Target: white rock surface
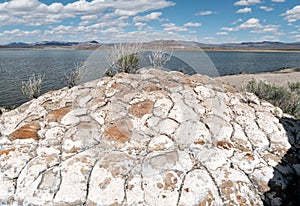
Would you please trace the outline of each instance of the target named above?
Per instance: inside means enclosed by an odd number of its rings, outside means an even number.
[[[296,205],[300,186],[300,163],[299,159],[300,137],[300,122],[294,119],[282,116],[278,120],[278,109],[250,94],[243,94],[230,91],[214,80],[200,75],[186,76],[177,72],[167,72],[151,69],[144,69],[135,74],[119,74],[112,78],[104,78],[69,89],[66,88],[48,93],[9,112],[5,112],[0,118],[0,205],[92,205],[181,205]]]

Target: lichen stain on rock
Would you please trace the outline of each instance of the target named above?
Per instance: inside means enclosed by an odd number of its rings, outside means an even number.
[[[110,183],[111,182],[111,178],[107,178],[102,182],[98,184],[100,185],[98,185],[100,189],[105,189]]]
[[[198,140],[194,142],[194,144],[199,145],[204,145],[206,142],[203,140]]]
[[[15,151],[15,149],[11,148],[13,149],[5,149],[0,151],[0,157],[3,155],[8,155],[11,151]]]
[[[132,122],[129,120],[121,119],[106,128],[104,132],[104,136],[109,140],[116,141],[123,143],[127,142],[130,137],[131,137],[132,133],[130,130],[132,127]]]
[[[162,90],[162,89],[159,85],[153,84],[145,84],[147,85],[143,85],[142,89],[145,91],[150,92],[155,91]]]
[[[161,183],[157,183],[156,187],[157,185],[157,188],[161,189],[165,186]]]
[[[139,102],[132,105],[131,106],[129,109],[129,114],[130,114],[138,118],[140,118],[144,116],[146,114],[152,113],[151,112],[153,108],[154,103],[153,102],[149,100],[144,100],[146,101]]]
[[[37,133],[41,128],[39,123],[38,122],[34,122],[25,125],[16,130],[8,136],[11,141],[18,139],[29,139],[31,138],[35,140],[39,140],[39,137]]]
[[[234,147],[233,146],[231,143],[223,141],[218,141],[217,146],[222,148],[228,150]]]
[[[71,111],[71,107],[66,107],[58,109],[57,109],[50,112],[48,114],[46,118],[48,120],[51,122],[60,122],[63,117],[69,112]]]
[[[176,185],[178,181],[176,177],[171,173],[168,173],[166,176],[164,181],[165,181],[164,191],[165,190],[169,190],[174,191],[174,190],[176,187]]]
[[[227,200],[230,200],[231,199],[230,196],[233,192],[233,188],[234,184],[231,180],[227,180],[225,181],[219,186],[221,193],[225,196]]]
[[[199,206],[203,206],[212,205],[212,204],[215,199],[212,192],[209,190],[207,195],[199,204]]]

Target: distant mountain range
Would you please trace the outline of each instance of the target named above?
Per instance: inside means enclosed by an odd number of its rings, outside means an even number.
[[[249,42],[235,43],[213,44],[209,44],[196,42],[180,41],[169,40],[167,41],[158,41],[163,43],[166,48],[174,48],[183,49],[198,46],[203,49],[218,50],[216,49],[232,50],[236,49],[249,50],[253,49],[264,50],[300,50],[300,42],[291,43],[273,42],[268,41],[258,42]],[[96,47],[103,46],[109,46],[113,45],[112,43],[108,44],[102,44],[97,41],[77,42],[50,41],[44,41],[42,42],[30,43],[16,42],[12,42],[12,43],[0,46],[0,48],[33,48],[58,47],[81,48],[92,49]],[[155,44],[157,41],[147,43],[147,45]]]
[[[250,42],[234,43],[214,44],[208,44],[198,43],[198,45],[202,48],[217,48],[232,49],[236,48],[237,49],[262,49],[281,50],[300,50],[300,42],[288,43],[276,42],[265,41],[261,42]]]
[[[55,41],[42,41],[44,42],[29,43],[17,42],[13,42],[2,46],[7,47],[48,47],[46,46],[53,47],[63,47],[80,46],[87,46],[100,45],[100,43],[96,41],[80,42],[73,42]]]

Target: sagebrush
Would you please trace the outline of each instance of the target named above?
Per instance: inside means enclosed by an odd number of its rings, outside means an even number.
[[[68,88],[71,88],[77,85],[78,85],[79,82],[81,78],[84,68],[83,64],[82,63],[80,64],[74,65],[76,66],[67,73],[69,74],[66,74],[66,81]]]
[[[245,88],[246,91],[249,92],[253,93],[258,96],[258,97],[267,101],[271,103],[276,106],[280,107],[283,111],[284,112],[292,115],[296,117],[296,118],[300,118],[300,82],[296,83],[288,83],[288,87],[284,86],[279,86],[274,84],[270,84],[266,82],[262,81],[258,81],[253,79],[253,80],[249,81]]]
[[[160,68],[164,66],[168,61],[170,61],[173,55],[173,50],[169,55],[168,53],[165,49],[162,42],[155,44],[151,49],[149,56],[150,63],[153,68]]]
[[[110,67],[106,72],[107,77],[108,76],[112,76],[116,74],[117,73],[123,73],[121,72],[130,73],[135,73],[138,68],[140,61],[139,57],[142,52],[143,52],[142,45],[143,44],[135,43],[121,43],[119,44],[115,44],[110,51],[109,55],[108,56],[108,60]]]
[[[37,75],[33,74],[29,79],[27,82],[22,82],[21,90],[24,96],[25,96],[29,99],[33,99],[38,97],[40,94],[41,89],[42,85],[42,83],[44,76],[42,75]]]

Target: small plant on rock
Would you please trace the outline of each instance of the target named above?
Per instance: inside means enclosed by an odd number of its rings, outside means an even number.
[[[142,47],[141,44],[136,43],[132,43],[130,44],[115,44],[111,50],[108,57],[108,60],[110,67],[106,72],[107,77],[108,76],[113,76],[117,73],[123,73],[121,72],[128,73],[135,73],[138,68],[140,61],[139,56],[142,51]]]
[[[71,88],[77,85],[78,85],[79,82],[84,69],[83,64],[77,64],[79,65],[75,65],[75,67],[69,71],[69,72],[66,76],[66,80],[68,88]]]
[[[24,96],[31,100],[32,99],[36,98],[40,95],[40,91],[42,86],[43,76],[41,75],[37,75],[33,74],[29,79],[27,82],[22,82],[21,90]]]
[[[296,83],[292,85],[291,84],[287,87],[281,86],[279,86],[262,81],[258,81],[253,79],[254,80],[249,81],[245,89],[248,93],[249,92],[253,93],[260,98],[270,102],[271,103],[276,106],[277,106],[283,110],[283,112],[290,114],[296,117],[296,118],[300,118],[300,96],[298,92],[297,94],[298,87],[297,83]]]
[[[172,50],[171,54],[166,53],[168,52],[164,49],[164,47],[162,43],[157,43],[159,44],[155,44],[151,49],[151,51],[149,55],[150,64],[155,68],[160,68],[164,66],[172,57],[173,56],[173,52]]]

